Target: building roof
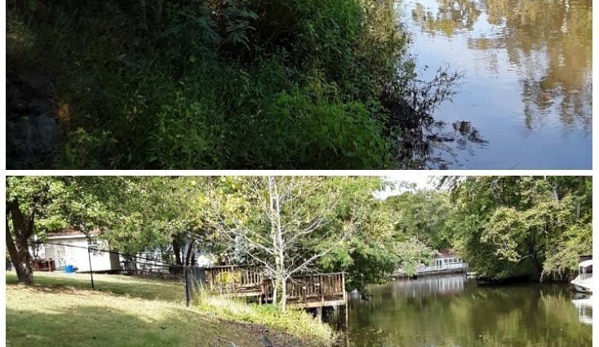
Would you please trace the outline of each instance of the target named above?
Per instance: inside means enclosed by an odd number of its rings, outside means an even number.
[[[67,227],[69,228],[64,228],[55,230],[53,231],[49,231],[46,236],[50,239],[54,238],[73,237],[87,237],[85,236],[87,235],[80,231],[80,229],[72,227]],[[88,234],[92,236],[99,235],[101,231],[97,230],[93,230],[88,233]]]
[[[459,257],[459,255],[452,250],[448,248],[443,248],[439,250],[437,255],[435,255],[435,258],[452,258]]]

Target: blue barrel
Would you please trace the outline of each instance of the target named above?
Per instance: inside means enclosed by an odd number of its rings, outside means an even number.
[[[73,265],[66,265],[65,268],[65,272],[68,273],[73,273],[75,272],[74,267]]]

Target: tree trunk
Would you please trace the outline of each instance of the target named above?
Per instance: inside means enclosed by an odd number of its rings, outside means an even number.
[[[180,246],[178,240],[174,236],[172,243],[173,248],[173,252],[175,256],[176,265],[183,265],[181,258],[181,251]]]
[[[277,304],[277,290],[279,283],[278,285],[278,280],[274,279],[273,280],[273,299],[272,304],[275,305]]]
[[[532,279],[536,282],[540,282],[542,277],[542,266],[536,254],[535,254],[531,256],[532,265],[533,265]]]
[[[163,0],[155,0],[154,5],[154,22],[156,25],[160,24],[162,16],[163,6]]]
[[[146,1],[144,0],[138,0],[139,11],[138,16],[139,14],[139,27],[143,30],[147,30],[147,16]]]
[[[192,251],[194,247],[194,241],[191,241],[191,242],[187,248],[187,252],[185,256],[185,265],[188,266],[192,264],[190,264]]]
[[[33,232],[34,212],[32,209],[27,219],[21,212],[18,200],[14,199],[13,201],[8,203],[6,221],[6,238],[7,248],[12,262],[16,270],[19,283],[29,284],[33,284],[33,279],[32,258],[29,252],[28,241]],[[12,235],[9,227],[8,218],[9,212],[12,219],[13,228]],[[14,233],[15,240],[12,238]]]
[[[286,287],[286,279],[284,278],[282,282],[281,301],[281,310],[282,312],[286,312],[286,305],[287,297],[286,292],[287,294]]]

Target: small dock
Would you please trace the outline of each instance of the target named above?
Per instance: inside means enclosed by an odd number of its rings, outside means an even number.
[[[401,269],[396,270],[391,276],[394,279],[399,279],[413,277],[418,277],[431,276],[451,274],[462,273],[466,273],[468,268],[468,263],[462,263],[460,264],[437,265],[427,266],[422,266],[418,267],[416,274],[410,276]]]

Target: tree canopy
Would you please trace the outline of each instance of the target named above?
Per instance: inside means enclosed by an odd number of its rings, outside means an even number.
[[[419,265],[429,264],[439,248],[454,248],[481,277],[496,279],[525,274],[536,280],[557,280],[567,278],[576,268],[579,256],[591,252],[592,228],[592,183],[590,177],[537,177],[521,176],[446,177],[440,189],[408,190],[383,200],[374,195],[388,184],[377,177],[320,177],[310,176],[278,177],[242,176],[198,177],[8,177],[6,203],[7,249],[22,282],[32,283],[31,258],[28,247],[34,237],[43,240],[50,231],[68,227],[108,240],[112,249],[131,256],[144,251],[162,249],[167,261],[180,265],[193,265],[197,248],[212,253],[225,263],[266,266],[278,280],[284,298],[284,282],[291,276],[304,272],[345,271],[347,288],[364,290],[367,285],[387,281],[391,273],[400,267],[409,274],[415,274]]]

